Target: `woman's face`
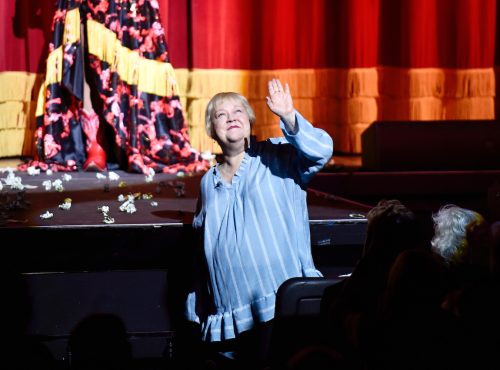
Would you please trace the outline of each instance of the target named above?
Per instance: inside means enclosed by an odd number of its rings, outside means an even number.
[[[227,99],[219,103],[215,108],[212,121],[214,127],[216,139],[221,147],[223,148],[229,145],[240,144],[244,147],[245,143],[245,139],[249,140],[251,132],[251,126],[249,121],[249,117],[245,108],[238,100],[231,99]]]

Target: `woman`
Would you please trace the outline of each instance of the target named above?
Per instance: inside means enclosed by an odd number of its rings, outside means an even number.
[[[280,125],[284,136],[257,143],[251,136],[251,127],[255,120],[255,115],[247,100],[237,93],[219,93],[210,100],[206,112],[206,131],[222,148],[222,162],[211,168],[202,178],[198,208],[192,225],[202,235],[207,272],[206,283],[209,302],[200,302],[201,292],[192,292],[188,295],[186,312],[188,320],[201,323],[203,341],[217,343],[219,348],[234,350],[247,365],[256,362],[261,366],[267,359],[267,348],[257,349],[269,340],[270,321],[274,315],[276,292],[281,283],[292,277],[303,276],[320,277],[321,273],[314,266],[310,248],[310,235],[306,196],[306,184],[331,158],[333,147],[332,139],[325,131],[315,128],[295,110],[288,85],[283,88],[278,78],[268,82],[269,95],[266,99],[269,109],[280,118]]]

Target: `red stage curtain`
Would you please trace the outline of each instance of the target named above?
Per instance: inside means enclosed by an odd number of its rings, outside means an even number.
[[[255,132],[261,138],[280,134],[276,119],[265,109],[266,80],[274,75],[289,83],[298,109],[309,119],[334,135],[336,152],[360,153],[360,134],[375,120],[418,120],[495,119],[495,76],[499,75],[499,34],[496,21],[500,18],[496,0],[271,0],[159,0],[163,23],[168,32],[167,41],[187,114],[192,144],[200,150],[217,150],[204,134],[203,113],[208,100],[215,92],[231,90],[245,94],[254,106],[258,117]],[[14,71],[38,75],[42,73],[49,39],[52,1],[7,0],[0,2],[2,23],[0,73],[4,80]],[[0,84],[0,109],[12,101],[6,83]],[[0,131],[13,123],[0,119]],[[33,123],[27,118],[30,112],[24,112],[28,131]]]

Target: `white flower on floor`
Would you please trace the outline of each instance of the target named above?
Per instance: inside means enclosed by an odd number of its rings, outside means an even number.
[[[154,201],[153,201],[150,203],[152,207],[157,207],[158,206],[158,202]]]
[[[120,177],[117,173],[113,172],[109,172],[108,177],[111,181],[115,181],[119,179]]]
[[[47,191],[51,190],[52,186],[52,184],[51,180],[46,180],[42,182],[42,187],[43,185],[46,191]]]
[[[129,213],[130,214],[135,213],[137,210],[134,203],[134,199],[133,196],[131,200],[130,197],[128,200],[121,204],[120,208],[119,206],[120,211]]]
[[[109,214],[104,214],[104,217],[103,222],[107,224],[110,224],[115,223],[115,219],[108,215]]]
[[[46,175],[51,176],[53,173],[54,172],[50,169],[47,169],[46,174]]]
[[[107,224],[115,223],[115,219],[108,215],[109,210],[109,206],[101,206],[97,208],[98,210],[99,211],[103,213],[103,218],[104,216],[103,222]]]
[[[106,176],[100,173],[96,173],[96,178],[99,179],[106,179]]]
[[[14,172],[12,170],[10,171],[9,171],[7,176],[8,177],[0,179],[4,182],[4,184],[11,187],[11,189],[19,190],[23,190],[26,186],[22,184],[22,180],[21,177],[15,176]]]
[[[65,174],[62,176],[62,180],[69,182],[72,178],[73,177],[69,174]]]
[[[72,203],[72,199],[70,198],[66,198],[63,203],[59,205],[59,209],[60,208],[64,210],[70,210]]]
[[[108,213],[109,211],[109,206],[100,206],[102,207],[98,207],[98,211],[101,211],[103,213]]]
[[[145,180],[147,183],[152,182],[155,174],[155,172],[153,168],[149,168],[149,173],[145,176]]]
[[[118,199],[119,202],[124,202],[126,199],[124,195],[122,194],[120,194],[117,199]]]
[[[36,166],[31,166],[27,168],[27,171],[28,175],[32,176],[39,175],[40,173],[40,169],[35,167]]]
[[[47,210],[44,214],[40,215],[40,218],[45,219],[49,219],[53,217],[53,213],[52,213]]]
[[[63,188],[62,181],[59,179],[57,179],[52,182],[52,186],[54,187],[56,191],[60,192],[64,191],[64,186]]]

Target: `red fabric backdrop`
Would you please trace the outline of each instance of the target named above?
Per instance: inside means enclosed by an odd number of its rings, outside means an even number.
[[[496,20],[500,18],[497,0],[210,0],[158,0],[163,23],[167,31],[171,62],[176,69],[188,71],[179,78],[181,87],[187,90],[185,103],[189,105],[192,99],[209,99],[199,91],[187,91],[196,78],[191,71],[233,70],[246,71],[301,70],[332,70],[334,77],[345,78],[343,70],[376,68],[375,74],[362,81],[359,96],[337,90],[334,84],[326,94],[343,100],[365,96],[376,102],[364,101],[365,116],[357,121],[363,124],[355,127],[353,100],[339,102],[338,116],[329,123],[318,117],[321,127],[332,127],[331,132],[338,136],[337,144],[346,151],[359,151],[359,143],[342,144],[356,137],[374,119],[460,119],[494,118],[498,105],[495,83],[500,59],[500,33]],[[21,71],[43,74],[50,36],[54,5],[54,0],[0,0],[0,51],[0,72]],[[423,69],[441,69],[446,77],[434,73],[430,95],[416,97],[442,100],[423,108],[423,101],[410,101],[417,93],[405,91],[415,85],[414,81],[405,81],[406,76],[417,70],[419,87],[424,83],[420,73]],[[199,106],[192,109],[188,118],[195,120],[203,106],[200,100]],[[334,127],[350,126],[341,136]],[[446,84],[451,79],[455,85],[447,90]],[[375,90],[365,89],[370,84],[376,84]],[[397,98],[399,106],[394,109],[393,98]],[[466,100],[456,101],[444,100],[455,97]],[[198,86],[208,85],[200,78]],[[216,79],[220,81],[225,75],[220,73]],[[407,99],[407,105],[401,105],[401,99]],[[477,105],[489,105],[481,111]],[[336,112],[324,112],[331,118]],[[474,89],[468,90],[467,86],[472,83]],[[314,94],[307,98],[317,99]],[[324,86],[318,89],[325,93]],[[318,114],[316,109],[311,115]]]
[[[172,63],[177,68],[280,69],[284,68],[367,67],[382,65],[402,67],[485,68],[494,66],[496,49],[498,61],[497,0],[491,0],[314,0],[310,1],[296,0],[159,0],[161,14],[167,31]],[[25,71],[43,73],[48,49],[54,5],[54,0],[6,0],[0,2],[0,16],[3,25],[0,29],[0,71]]]

